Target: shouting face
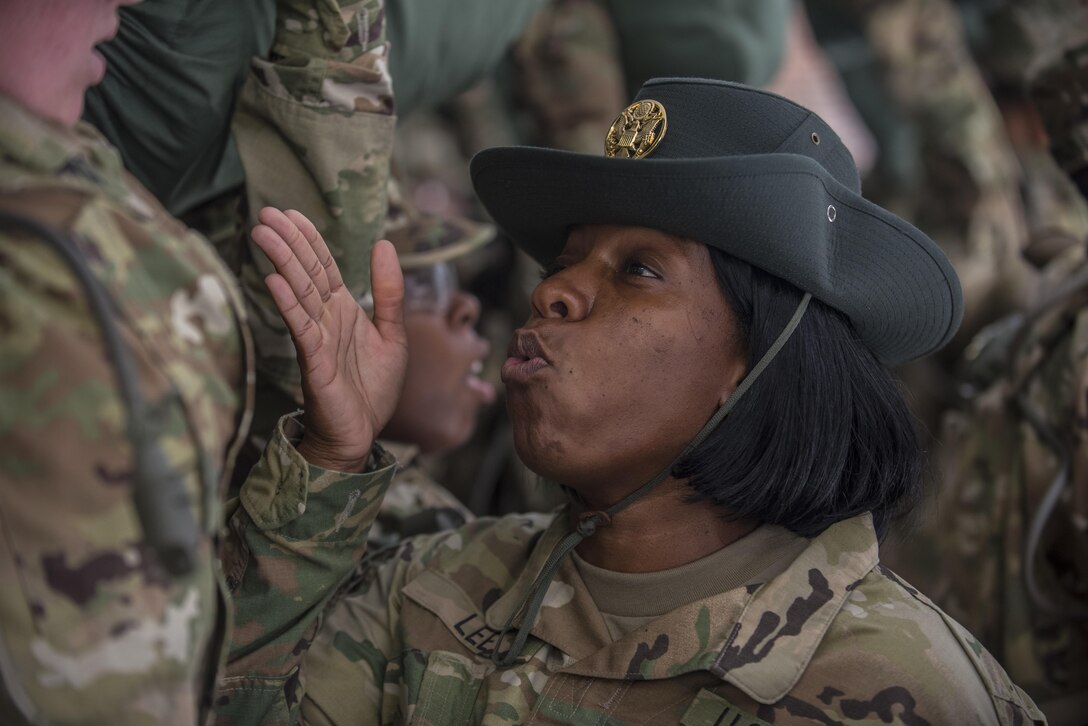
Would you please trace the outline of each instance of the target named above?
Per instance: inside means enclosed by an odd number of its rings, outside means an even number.
[[[404,387],[397,407],[383,434],[386,438],[418,445],[424,452],[446,451],[462,445],[469,439],[475,428],[477,414],[481,406],[493,402],[495,395],[493,387],[479,377],[490,345],[477,334],[475,327],[480,311],[480,302],[472,295],[459,289],[431,305],[410,305],[405,315],[405,325],[408,342],[408,362]]]
[[[36,113],[69,126],[77,122],[82,111],[84,94],[87,88],[101,81],[105,72],[105,61],[94,47],[112,38],[118,30],[118,6],[132,4],[137,0],[7,0],[0,4],[0,91],[14,98]]]
[[[531,320],[515,333],[503,371],[517,450],[529,469],[574,489],[588,500],[610,504],[654,476],[678,454],[744,377],[746,355],[733,315],[718,285],[706,246],[653,229],[621,226],[584,226],[572,231],[562,252],[533,293]]]

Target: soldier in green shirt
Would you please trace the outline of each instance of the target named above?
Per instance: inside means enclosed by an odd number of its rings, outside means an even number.
[[[478,154],[471,167],[476,191],[502,231],[544,266],[527,324],[515,333],[503,371],[517,452],[532,470],[563,485],[570,502],[556,513],[478,520],[456,531],[415,538],[357,568],[387,477],[369,461],[375,433],[395,406],[397,391],[357,377],[362,369],[394,377],[389,342],[397,339],[403,286],[386,244],[378,244],[374,260],[374,325],[359,312],[313,228],[267,209],[253,237],[278,268],[269,285],[314,383],[336,392],[337,419],[320,418],[322,463],[343,466],[338,480],[297,479],[276,491],[247,484],[230,522],[231,540],[224,558],[237,608],[229,672],[216,703],[222,723],[905,723],[1045,723],[1043,716],[969,633],[878,562],[878,539],[918,495],[921,464],[910,415],[886,366],[936,351],[955,334],[962,316],[962,295],[955,273],[932,239],[860,196],[856,167],[834,132],[814,114],[780,97],[745,86],[708,80],[660,79],[648,82],[606,133],[606,157],[530,148],[497,148]],[[291,449],[301,432],[281,425],[275,439],[285,456],[258,464],[270,472],[307,470]]]

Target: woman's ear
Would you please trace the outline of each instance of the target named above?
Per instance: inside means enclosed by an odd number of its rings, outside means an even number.
[[[728,362],[723,372],[723,384],[719,394],[718,407],[721,407],[728,399],[736,389],[747,374],[747,363],[746,356],[738,353],[730,357]]]

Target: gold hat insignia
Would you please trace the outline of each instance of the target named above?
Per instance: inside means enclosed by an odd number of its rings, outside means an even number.
[[[643,158],[654,150],[666,133],[667,119],[663,105],[658,101],[647,99],[635,103],[623,110],[610,127],[605,142],[605,154],[610,157],[633,158]]]

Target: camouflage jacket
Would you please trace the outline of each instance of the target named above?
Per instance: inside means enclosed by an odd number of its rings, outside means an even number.
[[[928,568],[929,578],[921,583],[940,605],[970,628],[1043,708],[1058,722],[1058,700],[1077,696],[1079,714],[1067,723],[1081,723],[1088,707],[1088,452],[1088,266],[1082,249],[1074,249],[1047,268],[1046,286],[1054,297],[1013,327],[993,328],[968,349],[977,378],[985,380],[987,367],[997,371],[961,411],[949,413],[944,425],[939,497],[910,546],[920,560],[941,565]]]
[[[470,510],[448,490],[433,480],[420,463],[418,446],[380,440],[380,445],[397,460],[396,474],[382,502],[378,516],[368,535],[368,552],[372,554],[382,548],[396,544],[407,537],[456,528],[475,518]]]
[[[123,170],[117,152],[87,125],[68,130],[46,122],[0,94],[0,212],[28,218],[69,239],[110,301],[122,342],[134,362],[141,392],[151,411],[146,421],[182,482],[199,529],[195,570],[184,576],[170,576],[146,545],[134,504],[132,450],[116,371],[103,344],[103,330],[88,308],[86,291],[50,244],[7,225],[0,226],[0,723],[195,724],[208,702],[224,653],[230,606],[216,559],[223,519],[221,491],[250,416],[251,358],[241,298],[230,274],[206,241],[177,222]]]
[[[357,297],[369,290],[369,252],[382,228],[386,215],[389,169],[395,123],[392,81],[388,69],[384,0],[277,0],[275,34],[269,59],[255,58],[239,95],[231,129],[246,176],[246,196],[251,226],[263,205],[297,209],[311,219],[326,240],[348,287]],[[238,276],[247,301],[256,348],[258,376],[301,403],[300,375],[290,336],[263,282],[273,267],[246,235],[221,242],[220,250]]]
[[[1046,723],[1039,712],[974,638],[921,595],[878,564],[877,542],[868,514],[836,524],[814,540],[785,572],[764,585],[727,591],[677,609],[613,642],[575,567],[568,559],[559,569],[521,658],[508,668],[496,668],[489,656],[504,644],[501,630],[568,525],[562,515],[519,515],[475,521],[458,530],[406,540],[400,547],[355,565],[390,477],[388,469],[275,492],[243,489],[244,508],[233,515],[225,565],[231,574],[238,614],[227,677],[216,700],[220,723],[609,724],[644,723],[719,724],[803,723],[1004,724]],[[298,468],[297,456],[282,465]]]

